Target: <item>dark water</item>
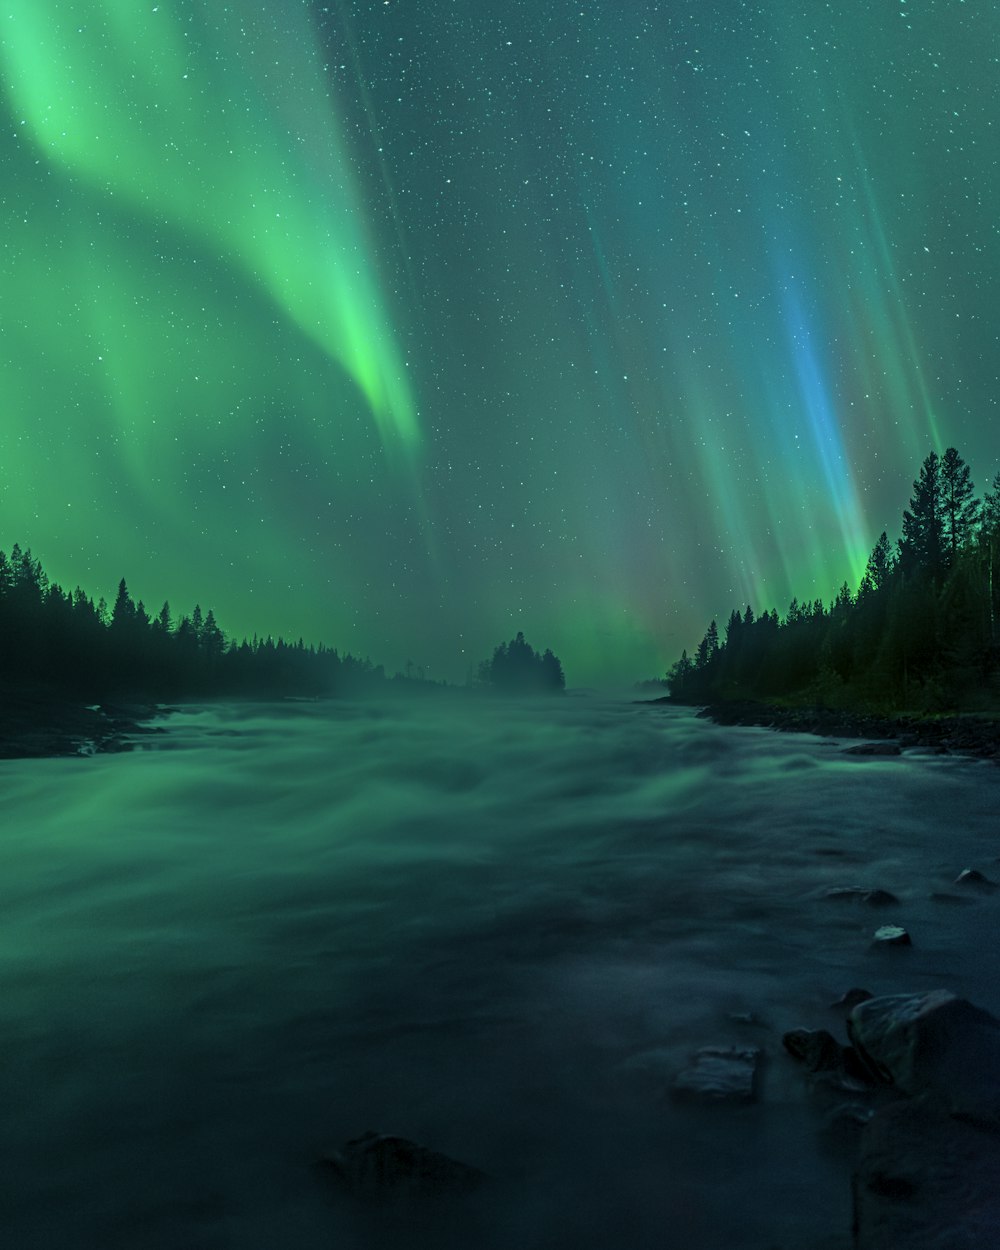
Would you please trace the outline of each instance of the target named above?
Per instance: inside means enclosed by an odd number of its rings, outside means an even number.
[[[0,1235],[16,1250],[270,1250],[389,1245],[574,1250],[656,1247],[845,1250],[849,1245],[849,1156],[820,1133],[821,1110],[805,1097],[801,1073],[781,1054],[780,1032],[798,1025],[841,1028],[828,1004],[854,983],[882,992],[946,986],[1000,1012],[995,900],[949,906],[929,899],[968,865],[997,875],[1000,771],[987,764],[926,757],[853,761],[834,742],[712,726],[677,711],[568,699],[557,705],[259,707],[180,713],[157,750],[110,758],[0,763]],[[398,1132],[488,1170],[497,1180],[482,1200],[419,1220],[356,1211],[314,1169],[322,1151],[370,1128]],[[670,1077],[700,1044],[759,1044],[767,1054],[759,1104],[741,1109],[679,1108],[664,1095]],[[889,915],[816,898],[826,886],[886,887],[902,899]],[[871,932],[888,918],[908,925],[915,948],[875,955]]]

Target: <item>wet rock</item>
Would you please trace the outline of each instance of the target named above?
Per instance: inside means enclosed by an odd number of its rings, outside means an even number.
[[[848,1033],[861,1058],[880,1076],[908,1095],[927,1095],[947,1111],[972,1121],[1000,1128],[1000,1086],[996,1075],[1000,1068],[1000,1019],[945,990],[922,994],[889,996],[873,999],[854,1008],[848,1020]]]
[[[977,890],[984,893],[993,893],[998,887],[997,883],[989,879],[978,870],[967,868],[962,871],[955,880],[954,884],[968,889]]]
[[[885,925],[877,929],[873,936],[873,943],[874,947],[912,946],[912,940],[907,930],[897,925]]]
[[[842,1047],[830,1033],[823,1029],[811,1030],[800,1028],[785,1033],[781,1041],[790,1055],[804,1064],[810,1072],[837,1071],[843,1066]]]
[[[872,1077],[865,1063],[861,1060],[853,1046],[844,1047],[826,1030],[795,1029],[783,1035],[783,1044],[790,1055],[804,1064],[810,1074],[813,1089],[827,1091],[837,1095],[866,1096],[872,1092]]]
[[[843,749],[842,754],[858,757],[884,757],[901,755],[902,749],[898,743],[889,741],[867,742],[854,745]]]
[[[479,1188],[487,1179],[487,1175],[478,1169],[401,1137],[369,1131],[360,1137],[347,1142],[341,1150],[325,1157],[324,1162],[353,1196],[378,1201],[422,1200],[469,1193]]]
[[[858,987],[852,987],[843,994],[840,999],[836,1000],[831,1006],[845,1008],[849,1010],[862,1003],[871,999],[875,996],[866,989]]]
[[[833,887],[824,891],[823,898],[835,901],[852,901],[875,907],[897,904],[900,900],[889,891],[877,888],[855,887]]]
[[[761,1053],[757,1048],[741,1047],[706,1047],[696,1053],[690,1066],[676,1076],[671,1091],[676,1100],[686,1102],[743,1104],[753,1102],[756,1097],[757,1076]]]
[[[997,1231],[1000,1226],[1000,1137],[952,1117],[918,1099],[892,1103],[876,1113],[862,1131],[859,1160],[853,1180],[855,1250],[982,1250],[997,1245]]]

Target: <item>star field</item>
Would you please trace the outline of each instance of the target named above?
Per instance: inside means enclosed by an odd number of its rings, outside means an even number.
[[[855,586],[879,531],[895,536],[917,467],[930,448],[959,447],[982,489],[997,470],[1000,20],[986,0],[894,0],[847,8],[814,0],[634,4],[451,0],[206,5],[189,0],[11,0],[0,20],[3,185],[0,260],[1,544],[28,543],[56,579],[108,595],[122,575],[149,606],[211,606],[230,633],[274,632],[366,653],[393,669],[410,660],[453,680],[517,629],[562,657],[571,685],[653,675],[736,604],[783,610],[791,597],[831,599],[845,578]]]

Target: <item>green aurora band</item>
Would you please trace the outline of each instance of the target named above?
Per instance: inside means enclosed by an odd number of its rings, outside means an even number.
[[[287,9],[279,26],[247,6],[189,6],[184,22],[170,5],[135,4],[133,0],[13,0],[7,11],[2,49],[11,104],[28,140],[72,182],[78,178],[98,200],[121,204],[156,226],[176,226],[259,287],[298,328],[347,371],[363,393],[384,438],[412,442],[418,436],[413,404],[376,286],[346,152],[336,136],[317,58],[311,52],[304,12]],[[294,81],[297,98],[293,116],[274,115],[264,106],[275,78]],[[145,374],[150,357],[136,351],[118,367]],[[134,386],[124,379],[122,400],[135,402]],[[108,284],[111,298],[122,285]]]

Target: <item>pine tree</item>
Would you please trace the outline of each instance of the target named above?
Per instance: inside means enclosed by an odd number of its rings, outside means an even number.
[[[717,623],[713,618],[697,649],[696,656],[696,667],[700,670],[707,668],[719,653],[719,639]]]
[[[883,530],[869,557],[865,573],[858,594],[864,594],[880,590],[885,585],[893,570],[893,563],[890,545],[886,532]]]
[[[213,609],[209,609],[202,626],[201,633],[201,644],[204,651],[209,657],[217,659],[223,652],[225,648],[225,637],[215,618]],[[303,642],[300,638],[300,649]]]
[[[941,461],[941,515],[943,554],[948,565],[954,565],[959,552],[969,543],[975,530],[979,512],[979,504],[973,494],[974,490],[970,468],[954,447],[947,449]]]
[[[980,519],[981,533],[987,539],[1000,539],[1000,473],[997,473],[991,487],[983,497]]]
[[[690,680],[694,667],[686,649],[682,649],[681,658],[672,665],[666,676],[666,680],[672,696],[676,698],[683,698],[687,692],[686,688]]]
[[[111,615],[111,628],[120,629],[128,627],[135,620],[136,609],[127,588],[126,580],[122,578],[119,584],[116,600]]]
[[[903,512],[902,538],[900,542],[900,559],[905,569],[924,569],[935,578],[941,571],[943,545],[941,461],[936,452],[932,451],[923,462],[918,478],[913,484],[913,492],[909,508]]]

